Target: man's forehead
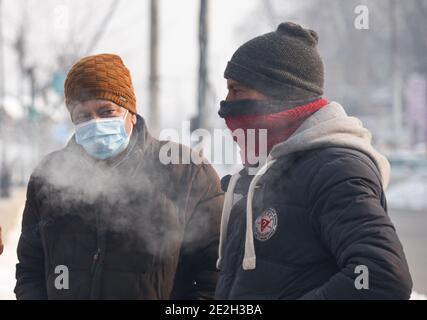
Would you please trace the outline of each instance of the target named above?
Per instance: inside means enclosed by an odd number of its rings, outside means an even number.
[[[73,108],[75,113],[76,112],[86,112],[95,111],[102,108],[110,108],[117,109],[122,108],[119,106],[111,101],[100,99],[91,99],[93,100],[89,100],[81,102],[76,103],[75,107]]]

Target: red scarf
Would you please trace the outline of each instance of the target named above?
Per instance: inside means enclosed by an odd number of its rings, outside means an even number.
[[[227,126],[232,132],[237,129],[243,129],[245,137],[245,144],[248,136],[247,129],[255,129],[255,150],[254,155],[259,156],[259,129],[267,129],[267,153],[269,153],[273,147],[275,145],[288,139],[306,119],[328,103],[325,99],[318,99],[310,103],[277,113],[261,115],[250,115],[230,116],[225,118],[226,124]],[[246,145],[241,145],[243,143],[234,137],[234,140],[238,142],[241,150],[242,159],[244,159],[244,163],[247,164],[248,154],[246,151]]]

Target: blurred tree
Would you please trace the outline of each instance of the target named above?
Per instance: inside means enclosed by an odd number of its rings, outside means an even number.
[[[355,100],[358,110],[365,112],[371,111],[369,106],[362,106],[357,103],[361,96],[373,94],[376,89],[382,86],[390,86],[394,68],[399,67],[403,81],[407,79],[408,75],[415,71],[423,73],[427,71],[427,38],[422,35],[427,26],[427,1],[421,0],[396,1],[392,0],[300,0],[297,5],[293,0],[264,0],[259,2],[266,13],[267,23],[259,23],[260,19],[251,19],[251,27],[255,22],[256,28],[246,28],[245,39],[249,31],[252,35],[256,29],[265,29],[266,24],[276,26],[282,21],[293,20],[317,31],[320,35],[319,46],[327,64],[327,88],[334,97]],[[369,8],[370,22],[370,28],[366,30],[357,30],[353,24],[356,17],[354,10],[360,3],[365,5]],[[399,66],[392,60],[399,59]]]
[[[9,141],[11,145],[24,145],[32,151],[28,154],[29,160],[22,158],[19,167],[26,166],[32,169],[44,154],[60,146],[58,141],[51,135],[57,121],[69,121],[66,113],[63,108],[64,102],[62,87],[67,72],[73,63],[80,57],[93,53],[100,41],[108,30],[108,26],[117,10],[120,0],[111,0],[105,11],[101,11],[99,7],[95,8],[93,2],[74,1],[64,2],[49,0],[36,3],[24,0],[15,1],[13,6],[8,6],[19,12],[14,19],[10,19],[8,27],[8,41],[4,44],[15,54],[17,66],[14,71],[18,81],[17,89],[15,95],[25,109],[25,119],[15,120],[9,123],[7,133],[2,135],[3,141]],[[46,31],[41,35],[40,30]],[[47,46],[40,50],[40,46]]]
[[[325,63],[326,75],[326,97],[343,103],[351,114],[363,116],[377,116],[380,120],[387,118],[396,135],[401,133],[398,127],[404,124],[405,117],[400,114],[405,112],[405,106],[403,92],[409,78],[413,72],[427,74],[427,39],[424,35],[427,25],[427,0],[410,0],[406,1],[388,0],[301,0],[297,2],[290,0],[261,0],[256,11],[264,13],[265,19],[253,19],[252,15],[238,31],[239,37],[245,40],[262,32],[266,32],[281,22],[290,20],[317,31],[320,36],[319,47]],[[357,16],[354,9],[361,4],[369,8],[369,30],[358,30],[354,23]]]
[[[160,120],[159,109],[159,39],[159,0],[150,0],[150,9],[149,32],[150,45],[149,48],[149,101],[148,105],[149,107],[149,117],[150,125],[155,135],[159,129]]]
[[[209,85],[208,66],[208,42],[209,30],[208,26],[209,8],[209,0],[200,0],[199,22],[198,29],[199,57],[199,63],[197,83],[198,88],[197,101],[197,114],[192,124],[193,129],[203,128],[207,129],[208,122],[207,111],[207,104]]]

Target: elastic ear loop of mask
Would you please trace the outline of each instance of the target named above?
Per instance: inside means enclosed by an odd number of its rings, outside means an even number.
[[[126,113],[123,119],[124,123],[124,125],[125,131],[128,136],[130,137],[133,131],[133,129],[134,125],[132,124],[130,133],[128,134],[127,134],[125,124],[125,120],[128,114],[129,114],[129,110],[126,109]]]

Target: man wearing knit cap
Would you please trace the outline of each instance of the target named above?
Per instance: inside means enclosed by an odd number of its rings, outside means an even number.
[[[222,215],[218,267],[221,271],[215,295],[220,299],[408,299],[411,293],[412,281],[402,246],[388,215],[384,190],[389,183],[390,167],[386,158],[372,147],[370,133],[357,118],[349,117],[341,105],[323,98],[324,74],[322,60],[317,50],[318,34],[293,23],[281,23],[276,31],[259,36],[242,45],[233,55],[225,70],[228,89],[226,100],[221,103],[219,112],[239,144],[245,168],[234,175],[222,178],[222,186],[226,192]],[[238,139],[237,130],[244,131],[244,139]],[[268,134],[263,141],[262,129]]]
[[[160,148],[168,142],[155,140],[149,133],[143,118],[137,114],[136,101],[130,74],[118,55],[102,54],[80,59],[69,71],[65,84],[65,101],[75,128],[75,133],[65,148],[47,155],[33,173],[28,184],[26,205],[23,214],[22,231],[18,247],[17,281],[15,291],[17,299],[208,299],[213,297],[217,278],[216,261],[218,246],[220,215],[223,199],[218,177],[212,167],[203,160],[195,164],[163,165],[159,159]],[[178,145],[180,152],[196,157],[189,148]]]

